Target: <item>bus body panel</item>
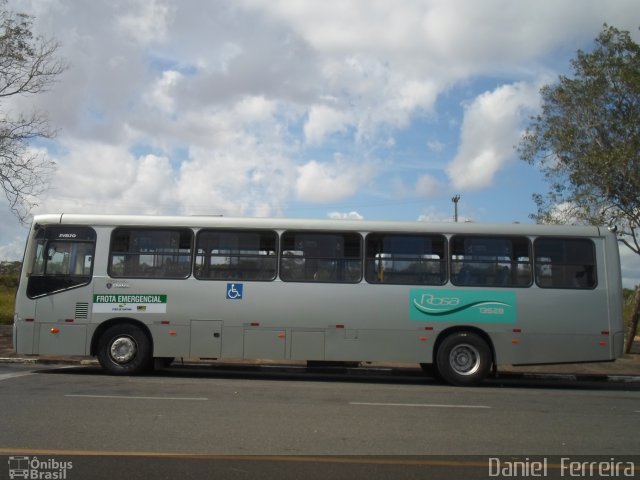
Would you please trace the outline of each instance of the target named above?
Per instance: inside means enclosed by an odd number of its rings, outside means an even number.
[[[448,328],[461,325],[482,330],[493,340],[497,362],[504,364],[520,363],[524,357],[527,363],[547,363],[581,361],[586,358],[594,362],[615,359],[614,348],[608,337],[610,321],[604,286],[590,291],[530,289],[514,291],[518,300],[518,314],[510,332],[505,333],[503,324],[439,321],[419,322],[408,319],[410,286],[346,285],[324,284],[322,296],[316,294],[317,285],[280,282],[248,282],[243,284],[244,300],[226,299],[227,282],[203,282],[192,279],[163,281],[166,287],[158,289],[162,280],[128,280],[125,296],[167,295],[166,313],[119,312],[118,316],[136,319],[149,327],[154,338],[154,355],[171,356],[221,358],[269,358],[267,351],[273,351],[274,358],[299,358],[304,349],[293,342],[311,342],[315,360],[399,361],[428,363],[432,361],[434,343],[439,333]],[[203,345],[190,347],[191,338],[200,339],[200,334],[192,331],[195,322],[201,325],[216,321],[208,337],[220,332],[220,337],[211,342],[211,351],[206,351]],[[115,318],[115,313],[94,313],[93,321],[97,323]],[[254,345],[273,341],[273,346],[258,350]],[[320,343],[324,346],[324,357],[317,357]],[[293,335],[298,332],[310,332],[317,335]],[[385,288],[384,301],[380,301],[380,291]],[[268,330],[264,337],[254,332]],[[116,282],[112,278],[103,280],[107,283]],[[279,351],[281,344],[286,346],[284,352]]]
[[[89,322],[88,313],[92,289],[91,284],[70,290],[39,298],[35,300],[36,307],[35,314],[39,325],[37,341],[37,353],[47,355],[88,355],[87,342],[87,326]]]
[[[602,268],[606,273],[606,285],[608,305],[609,321],[608,330],[612,337],[612,345],[611,358],[613,359],[622,357],[624,348],[623,311],[623,295],[622,278],[620,268],[620,257],[617,238],[615,234],[607,231],[603,236],[604,240]]]
[[[151,336],[154,357],[368,361],[432,363],[437,344],[451,329],[477,332],[488,339],[497,364],[531,364],[613,360],[622,354],[622,304],[619,256],[615,234],[593,227],[550,227],[515,225],[424,224],[413,222],[338,222],[311,220],[66,215],[36,216],[28,241],[16,305],[14,343],[17,353],[90,355],[95,353],[96,335],[103,323],[124,320],[142,323]],[[368,283],[364,278],[359,283],[334,283],[274,281],[204,280],[191,276],[181,279],[111,277],[108,265],[113,229],[129,225],[142,228],[164,227],[193,229],[194,239],[200,229],[271,229],[278,233],[295,230],[359,232],[364,240],[370,232],[429,233],[444,235],[448,241],[454,235],[515,235],[529,238],[532,245],[537,236],[588,239],[594,244],[597,284],[590,289],[542,288],[537,284],[518,288],[456,287],[449,280],[443,285],[405,285]],[[61,224],[90,226],[96,234],[91,283],[31,299],[26,294],[36,248],[35,230]],[[459,312],[453,321],[448,315],[418,317],[412,312],[412,303],[419,294],[451,300],[456,292],[468,297],[488,300],[511,298],[515,301],[513,316],[497,321]]]
[[[219,358],[221,355],[222,321],[216,320],[191,320],[190,327],[189,357],[194,358]]]

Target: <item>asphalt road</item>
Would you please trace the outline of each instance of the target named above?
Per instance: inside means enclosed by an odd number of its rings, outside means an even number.
[[[436,468],[439,478],[486,477],[488,457],[580,456],[597,454],[607,459],[637,454],[640,419],[640,383],[493,380],[478,388],[456,388],[441,385],[425,377],[355,376],[213,369],[205,367],[178,367],[145,377],[110,377],[94,367],[31,366],[0,364],[0,404],[3,410],[0,434],[0,454],[15,460],[18,456],[73,462],[65,478],[113,478],[116,471],[123,478],[395,478],[425,478],[425,471]],[[0,464],[0,479],[8,475],[11,462]]]

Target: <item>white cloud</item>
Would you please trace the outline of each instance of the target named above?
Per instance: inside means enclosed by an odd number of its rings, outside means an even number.
[[[380,136],[388,131],[404,127],[409,123],[413,114],[432,111],[438,94],[445,85],[439,81],[438,73],[428,72],[415,75],[411,72],[393,70],[390,63],[372,55],[359,52],[336,58],[332,57],[324,58],[322,70],[333,103],[341,106],[342,117],[337,125],[343,131],[347,122],[355,127],[355,139],[358,144],[369,144],[388,143],[388,137],[384,135],[380,141]]]
[[[139,0],[130,3],[132,10],[124,14],[118,18],[118,25],[124,34],[129,36],[142,43],[147,43],[155,41],[160,41],[166,37],[171,14],[173,9],[167,3],[169,2],[158,0]]]
[[[177,198],[185,214],[220,214],[236,216],[271,216],[281,214],[284,205],[293,187],[295,171],[289,159],[269,150],[261,150],[253,145],[250,138],[245,138],[246,144],[239,143],[235,149],[220,150],[205,148],[194,148],[189,153],[189,159],[181,164],[177,188]]]
[[[407,185],[407,182],[401,178],[397,177],[393,180],[393,193],[396,198],[404,198],[413,197],[424,198],[435,197],[441,192],[441,183],[433,175],[423,174],[416,177],[414,185]]]
[[[174,110],[174,105],[175,103],[172,90],[181,80],[183,76],[180,72],[173,70],[168,70],[163,72],[161,77],[157,80],[152,88],[142,96],[151,109],[156,108],[167,113],[172,113]]]
[[[453,222],[453,212],[450,214],[446,214],[434,207],[428,207],[418,216],[417,220],[424,222],[432,222],[436,223],[443,222]]]
[[[110,145],[76,141],[64,144],[69,153],[60,155],[54,158],[58,166],[57,174],[33,213],[73,212],[78,213],[174,213],[178,210],[175,198],[176,192],[174,174],[168,158],[149,154],[136,157],[123,148]]]
[[[266,98],[263,96],[248,96],[243,98],[235,105],[234,110],[240,122],[248,124],[252,124],[258,122],[270,122],[277,109],[277,102]]]
[[[28,234],[28,227],[24,227],[16,228],[14,232],[10,235],[3,236],[3,243],[0,247],[0,262],[5,261],[13,261],[22,259]]]
[[[400,110],[409,113],[419,109],[430,109],[433,105],[439,92],[439,86],[431,82],[408,79],[403,81],[395,100]]]
[[[317,145],[322,143],[325,137],[334,133],[344,132],[352,122],[351,117],[348,113],[340,111],[325,105],[315,105],[310,108],[308,119],[304,126],[304,131],[306,142],[311,145]]]
[[[521,133],[521,125],[527,114],[537,106],[539,101],[538,85],[520,82],[515,84],[501,86],[491,92],[487,92],[481,95],[465,108],[464,120],[462,125],[461,140],[457,155],[446,169],[454,188],[468,190],[484,188],[491,185],[496,174],[507,162],[514,158],[514,146],[518,143]]]
[[[304,201],[323,203],[336,201],[344,199],[356,193],[358,189],[370,179],[373,173],[369,167],[355,164],[350,164],[343,160],[339,159],[331,164],[312,161],[298,167],[298,177],[296,183],[296,193],[298,198]]]
[[[637,254],[624,245],[620,244],[620,251],[622,274],[622,279],[623,287],[628,288],[634,288],[640,284],[640,255]]]
[[[83,199],[90,205],[102,205],[105,199],[115,200],[120,198],[131,186],[135,178],[136,167],[134,157],[127,151],[126,147],[88,141],[72,141],[64,144],[68,154],[62,154],[55,158],[58,168],[57,174],[50,188],[45,197],[48,205],[42,205],[40,210],[44,208],[51,209],[51,204],[56,203],[76,207],[84,207],[77,203]]]
[[[67,212],[95,213],[190,214],[214,214],[263,216],[280,214],[295,182],[295,168],[289,159],[268,148],[261,148],[255,142],[255,138],[249,135],[236,138],[235,148],[208,146],[189,149],[182,163],[173,166],[169,156],[151,154],[135,155],[120,147],[89,142],[72,142],[65,144],[65,151],[55,158],[58,165],[58,174],[34,213]]]
[[[172,210],[171,205],[175,203],[176,195],[176,183],[173,171],[168,158],[149,154],[136,159],[134,163],[136,169],[133,173],[133,180],[130,186],[124,193],[122,197],[123,204],[134,206],[145,210],[145,213],[158,214]]]
[[[327,216],[331,219],[342,220],[346,219],[351,220],[362,220],[365,218],[356,211],[344,212],[339,212],[330,212]]]

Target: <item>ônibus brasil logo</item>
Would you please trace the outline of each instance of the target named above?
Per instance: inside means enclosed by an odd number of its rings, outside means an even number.
[[[41,459],[37,457],[21,456],[10,456],[8,460],[9,472],[9,478],[12,480],[17,478],[39,480],[66,480],[68,471],[73,469],[73,462],[69,461],[62,461],[51,458]]]

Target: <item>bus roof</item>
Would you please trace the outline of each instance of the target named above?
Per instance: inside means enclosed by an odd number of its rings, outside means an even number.
[[[165,216],[131,215],[75,214],[60,213],[36,215],[33,220],[33,225],[50,225],[59,224],[68,225],[109,226],[170,227],[250,229],[297,230],[329,230],[363,232],[377,231],[405,233],[410,232],[455,234],[460,233],[484,235],[519,235],[588,236],[595,237],[611,234],[608,229],[595,226],[576,226],[525,224],[496,224],[467,222],[463,223],[444,222],[351,220],[278,218],[259,218],[208,216]]]

